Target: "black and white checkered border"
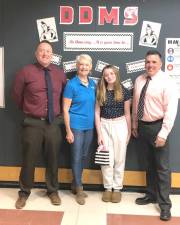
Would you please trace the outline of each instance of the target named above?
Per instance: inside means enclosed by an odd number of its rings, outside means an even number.
[[[137,65],[135,64],[145,63],[145,60],[143,59],[141,60],[135,61],[127,63],[126,62],[126,67],[127,73],[131,73],[135,72],[142,71],[146,68],[142,67],[144,68],[140,67],[132,70],[133,69],[130,69],[131,64],[132,65]]]
[[[127,90],[132,90],[133,88],[133,83],[131,79],[132,78],[129,78],[121,82],[125,88],[129,89]]]
[[[68,65],[76,63],[76,60],[72,61],[63,62],[63,66],[64,72],[72,72],[77,71],[77,68],[75,67],[76,68],[72,68],[68,69],[67,67]]]
[[[96,64],[95,71],[99,72],[103,72],[102,71],[105,66],[111,64],[109,63],[108,63],[98,60]],[[100,70],[99,65],[103,65],[103,68],[101,69]],[[119,70],[119,67],[114,65],[118,70]]]
[[[99,67],[99,65],[103,65],[103,67],[104,67],[109,64],[110,63],[108,63],[98,60],[95,68],[95,71],[102,72],[102,71]]]
[[[53,56],[51,62],[52,63],[56,65],[60,65],[61,64],[62,56],[57,54],[53,54]],[[57,58],[57,59],[56,60],[56,58]]]
[[[91,32],[64,32],[63,35],[63,43],[64,51],[112,51],[129,52],[133,52],[133,38],[134,34],[132,33],[125,32],[119,33],[108,33],[102,32],[98,33],[94,32],[90,33]],[[118,35],[125,36],[130,36],[131,38],[131,44],[130,48],[70,48],[66,47],[66,36],[71,36],[73,37],[74,35],[79,36],[97,36],[120,36]]]

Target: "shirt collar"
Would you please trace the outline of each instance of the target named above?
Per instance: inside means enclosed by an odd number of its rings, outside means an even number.
[[[164,71],[160,70],[153,76],[151,76],[151,80],[153,80],[157,78],[159,78],[159,75],[160,77],[163,72]],[[146,80],[148,76],[146,73],[145,76]]]
[[[78,75],[76,75],[76,79],[78,82],[81,85],[85,86],[85,85],[83,85],[83,84],[78,76]],[[88,80],[90,85],[90,82],[91,80],[89,79],[89,77],[88,77]],[[89,86],[89,85],[88,86]]]
[[[35,64],[39,69],[44,70],[45,67],[44,67],[40,64],[37,62]],[[50,71],[52,70],[52,64],[51,64],[47,67],[45,68]]]

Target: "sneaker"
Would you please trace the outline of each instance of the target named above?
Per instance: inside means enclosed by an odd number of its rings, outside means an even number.
[[[48,196],[50,200],[53,205],[60,205],[61,204],[61,200],[57,192],[52,192],[54,193],[48,194]]]
[[[19,196],[15,204],[16,209],[21,209],[26,205],[26,201],[28,198],[28,196]]]
[[[111,202],[112,191],[106,190],[103,192],[102,199],[102,201],[107,202]]]
[[[121,200],[121,192],[119,191],[115,192],[112,193],[111,202],[114,203],[119,203]]]

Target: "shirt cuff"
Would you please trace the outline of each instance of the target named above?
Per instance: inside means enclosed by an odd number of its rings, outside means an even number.
[[[157,136],[162,138],[166,140],[168,135],[167,131],[166,131],[162,129],[161,129]]]

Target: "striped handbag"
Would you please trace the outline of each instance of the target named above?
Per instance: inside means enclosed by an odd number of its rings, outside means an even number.
[[[105,146],[103,145],[99,145],[96,151],[95,156],[95,164],[102,165],[102,166],[109,165],[110,163],[109,156],[109,152]]]

